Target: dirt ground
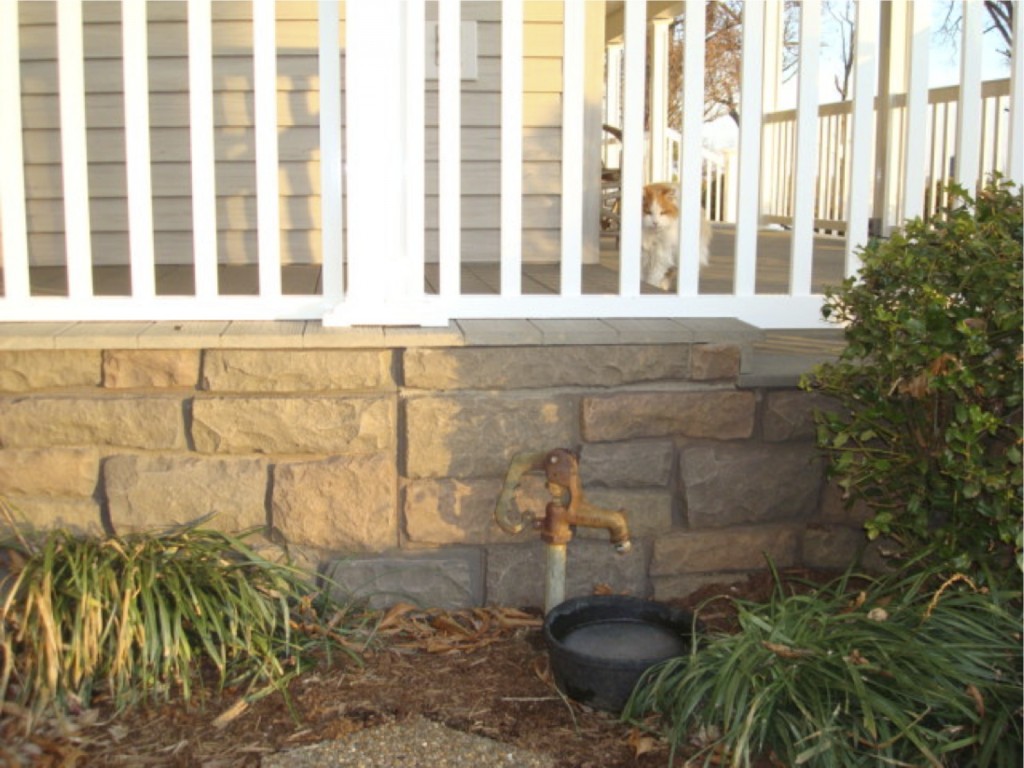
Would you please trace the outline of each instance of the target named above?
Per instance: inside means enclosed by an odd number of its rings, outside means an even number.
[[[229,690],[188,706],[177,703],[137,708],[117,716],[102,705],[70,715],[64,722],[45,721],[27,736],[15,707],[6,703],[0,723],[0,766],[203,766],[207,768],[258,766],[262,756],[419,715],[450,727],[553,756],[563,768],[663,768],[668,765],[668,746],[645,728],[639,728],[566,699],[552,684],[537,612],[495,608],[445,613],[398,607],[382,620],[377,640],[360,665],[347,660],[308,671],[291,682],[288,698],[276,692],[246,706],[239,691]],[[690,608],[717,594],[762,601],[771,593],[771,578],[760,573],[745,582],[706,588],[677,605]],[[732,618],[728,600],[719,600],[700,615],[713,628],[729,629]],[[803,572],[791,574],[795,579],[809,576]]]

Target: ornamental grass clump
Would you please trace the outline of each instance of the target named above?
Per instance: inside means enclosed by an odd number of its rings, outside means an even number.
[[[85,706],[100,692],[120,709],[143,699],[191,698],[202,686],[243,686],[252,698],[280,688],[312,662],[314,651],[338,651],[357,659],[355,636],[359,619],[342,607],[324,602],[306,574],[289,565],[268,561],[246,543],[247,533],[236,536],[197,527],[185,527],[159,534],[99,537],[77,536],[61,529],[29,536],[17,532],[3,548],[9,568],[0,571],[0,701],[12,700],[38,714],[50,706]]]
[[[1022,714],[1021,609],[1019,592],[1002,593],[980,589],[968,576],[917,570],[916,574],[863,581],[862,589],[851,589],[849,576],[804,595],[784,595],[780,583],[773,598],[765,604],[737,601],[739,633],[698,638],[690,654],[658,665],[641,678],[623,716],[637,719],[651,712],[662,715],[673,750],[686,743],[698,747],[694,764],[739,766],[766,765],[848,768],[852,766],[1020,766]]]

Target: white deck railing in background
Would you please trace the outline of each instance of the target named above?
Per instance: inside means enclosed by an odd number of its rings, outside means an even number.
[[[500,60],[500,288],[493,294],[467,293],[461,285],[465,229],[462,181],[465,168],[460,65],[460,2],[438,2],[437,290],[426,289],[425,204],[425,5],[397,0],[347,4],[343,21],[333,0],[318,2],[319,32],[307,45],[319,53],[319,189],[322,286],[313,294],[283,292],[278,93],[279,42],[273,3],[253,2],[251,56],[254,95],[257,295],[226,295],[218,281],[217,178],[210,0],[187,0],[189,170],[194,292],[190,295],[156,295],[153,192],[148,77],[159,64],[147,46],[147,3],[122,0],[120,17],[124,76],[124,162],[127,181],[130,288],[127,295],[95,295],[92,208],[81,0],[59,0],[56,11],[59,123],[67,290],[63,296],[37,295],[32,286],[33,259],[26,199],[19,2],[0,0],[0,140],[4,159],[0,185],[3,273],[0,321],[66,320],[323,319],[325,324],[439,324],[461,318],[737,317],[765,327],[811,327],[819,324],[821,298],[810,285],[813,232],[822,227],[845,231],[849,253],[866,240],[875,151],[871,143],[879,7],[861,1],[854,100],[843,107],[818,107],[816,98],[819,1],[801,3],[801,87],[799,108],[789,113],[761,114],[762,81],[777,75],[763,70],[766,18],[782,12],[782,0],[744,5],[742,111],[738,156],[729,178],[701,174],[700,118],[703,113],[704,0],[684,0],[678,9],[694,21],[686,31],[683,134],[673,151],[681,164],[684,233],[677,294],[646,294],[640,286],[640,188],[643,182],[647,3],[624,3],[622,116],[622,200],[617,291],[585,294],[580,274],[592,266],[598,211],[585,204],[600,183],[586,154],[600,145],[599,127],[588,116],[588,41],[606,34],[594,5],[568,0],[562,7],[562,26],[560,291],[550,294],[524,293],[521,274],[533,255],[524,252],[524,13],[532,7],[521,0],[501,0]],[[977,19],[972,10],[964,27],[962,87],[927,93],[922,81],[928,21],[919,4],[898,4],[909,16],[894,22],[894,35],[906,34],[910,92],[895,101],[887,141],[896,141],[883,172],[892,176],[883,200],[887,223],[935,202],[918,191],[949,177],[952,156],[978,156],[978,175],[997,168],[1018,181],[1023,175],[1019,43],[1012,82],[979,86]],[[696,222],[702,184],[716,192],[715,219],[736,221],[731,291],[714,294],[700,292]],[[758,234],[763,214],[792,220],[789,294],[757,293]]]
[[[923,165],[924,180],[921,186],[922,215],[928,219],[944,201],[943,190],[949,182],[971,177],[975,186],[995,172],[1008,175],[1010,79],[980,83],[980,109],[972,112],[967,124],[971,129],[970,151],[959,149],[961,111],[959,107],[960,89],[954,86],[932,89],[928,92],[926,114],[919,129],[924,134]],[[819,108],[817,144],[819,152],[815,181],[815,228],[822,231],[845,232],[850,180],[850,144],[855,136],[872,138],[873,132],[858,133],[852,129],[852,101],[824,104]],[[796,109],[765,114],[764,139],[765,147],[763,177],[766,182],[762,192],[763,222],[788,225],[792,223],[794,179],[792,171],[795,148]],[[906,99],[901,94],[892,100],[894,119],[901,122],[906,112]],[[961,171],[957,160],[967,151],[966,170]],[[886,221],[889,228],[901,219]],[[890,172],[900,174],[900,166]]]

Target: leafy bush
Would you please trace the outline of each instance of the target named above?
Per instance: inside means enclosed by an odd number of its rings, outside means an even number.
[[[928,222],[912,221],[886,241],[875,241],[862,251],[863,267],[858,280],[850,279],[827,296],[823,312],[828,319],[845,325],[847,346],[838,361],[820,366],[805,384],[835,398],[840,408],[819,415],[817,440],[830,459],[830,471],[850,502],[864,501],[874,514],[867,526],[869,537],[888,536],[907,546],[935,547],[943,558],[958,557],[960,567],[987,557],[1002,544],[1021,544],[1022,432],[1022,192],[996,179],[973,200],[961,187],[951,187],[952,205]]]
[[[849,575],[812,593],[784,596],[780,585],[768,604],[736,601],[741,632],[698,639],[690,654],[653,667],[640,681],[623,715],[635,719],[651,711],[664,716],[673,747],[694,742],[705,765],[751,766],[767,757],[771,765],[836,767],[892,765],[1018,766],[1023,747],[1021,730],[1022,664],[1020,649],[1021,615],[1019,593],[981,592],[962,574],[943,581],[936,572],[916,570],[913,576],[893,576],[868,581],[862,592],[851,588]]]
[[[246,534],[235,538],[217,531],[188,527],[160,534],[100,538],[75,536],[59,529],[27,538],[19,532],[0,551],[13,566],[6,575],[0,572],[0,702],[12,697],[38,713],[54,703],[87,705],[94,691],[101,690],[122,708],[141,698],[168,698],[174,692],[189,700],[198,675],[214,672],[217,686],[246,684],[253,696],[282,686],[305,667],[313,649],[339,650],[356,657],[348,638],[357,620],[339,608],[329,617],[313,586],[300,570],[264,559],[245,543]]]

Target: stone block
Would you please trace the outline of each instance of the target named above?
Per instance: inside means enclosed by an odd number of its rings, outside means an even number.
[[[665,487],[670,481],[674,464],[674,446],[670,440],[652,440],[617,443],[597,443],[584,445],[580,458],[580,475],[585,489],[601,486],[618,488]]]
[[[735,380],[739,376],[741,367],[741,350],[739,346],[732,344],[698,344],[693,346],[692,355],[691,378],[695,381]]]
[[[25,496],[13,495],[7,498],[16,515],[16,520],[24,522],[30,530],[40,531],[53,530],[63,530],[76,535],[103,536],[104,532],[100,504],[91,498],[65,498],[50,496]]]
[[[269,472],[266,460],[246,458],[217,458],[177,455],[127,454],[112,456],[103,462],[103,476],[111,524],[118,533],[161,529],[194,522],[208,515],[213,515],[202,526],[230,532],[237,532],[267,524],[266,495]]]
[[[96,350],[2,350],[0,354],[0,392],[24,392],[57,388],[98,387],[101,382],[101,361],[100,352]]]
[[[597,587],[606,586],[614,592],[645,597],[650,595],[647,567],[650,556],[648,547],[640,542],[629,554],[619,555],[607,544],[593,541],[574,539],[567,547],[565,598],[593,594]],[[488,604],[515,607],[543,607],[545,590],[546,566],[546,546],[538,540],[525,544],[491,545],[487,551],[486,600]]]
[[[90,497],[95,491],[99,477],[99,456],[97,451],[87,448],[40,448],[42,449],[0,450],[0,495]]]
[[[399,602],[407,602],[423,607],[453,610],[482,605],[484,593],[482,551],[474,548],[455,547],[427,552],[393,552],[374,557],[354,556],[333,560],[325,565],[324,574],[329,581],[329,593],[339,601],[365,600],[371,608],[381,609]]]
[[[622,510],[626,513],[630,534],[633,539],[658,536],[671,530],[673,521],[672,511],[673,501],[672,495],[668,490],[638,489],[629,490],[600,488],[584,492],[589,503],[605,509]],[[608,541],[608,534],[604,529],[577,527],[576,535],[583,538]]]
[[[816,393],[797,390],[769,391],[765,397],[763,407],[762,429],[763,439],[768,442],[779,442],[793,440],[813,440],[816,435],[814,412],[837,407],[835,401]]]
[[[396,427],[396,401],[388,397],[209,397],[197,397],[192,404],[191,434],[196,450],[202,453],[240,454],[251,453],[305,454],[376,453],[394,446]]]
[[[790,567],[798,562],[800,543],[799,529],[794,526],[749,526],[724,530],[693,530],[679,531],[659,537],[655,542],[650,570],[651,576],[673,576],[714,572],[752,571],[767,567],[769,557],[778,567]]]
[[[405,405],[408,438],[405,473],[411,478],[446,477],[504,477],[512,458],[518,453],[526,451],[542,451],[574,445],[577,441],[577,409],[572,397],[557,395],[519,395],[496,396],[470,395],[436,397],[432,396],[410,398]]]
[[[823,525],[811,525],[806,528],[803,537],[803,564],[810,568],[845,570],[855,564],[867,548],[869,542],[863,530],[845,526]]]
[[[182,450],[186,448],[182,402],[178,398],[129,396],[113,397],[58,397],[41,396],[35,397],[0,399],[0,447],[90,446],[131,448],[150,450]]]
[[[835,524],[843,524],[849,527],[860,527],[873,516],[872,510],[862,501],[858,501],[848,504],[844,498],[843,492],[835,482],[826,480],[822,491],[820,503],[819,516],[822,521]]]
[[[205,351],[203,362],[203,389],[216,392],[310,392],[395,390],[396,384],[392,370],[393,352],[388,350],[343,349],[291,350],[264,350],[218,349]]]
[[[481,544],[490,542],[510,540],[511,536],[502,532],[495,522],[495,507],[503,484],[499,479],[487,478],[466,480],[450,479],[427,479],[410,481],[406,487],[404,497],[404,531],[408,541],[415,545]]]
[[[272,501],[272,523],[290,543],[348,552],[382,552],[398,546],[397,475],[393,455],[382,454],[341,456],[319,461],[285,463],[277,465],[274,470]]]
[[[109,389],[197,387],[198,381],[200,352],[194,349],[175,350],[107,350],[103,352],[103,385]]]
[[[550,346],[506,348],[502,347],[430,348],[408,349],[404,357],[405,386],[433,390],[478,389],[521,389],[570,386],[609,387],[663,380],[687,380],[689,373],[689,344],[669,345]]]
[[[680,451],[680,475],[689,525],[694,528],[716,527],[806,518],[816,513],[823,479],[822,462],[812,446],[800,443],[775,444],[707,442],[686,444]]]
[[[582,406],[582,427],[584,440],[602,442],[649,437],[703,437],[725,440],[748,438],[753,433],[756,405],[755,393],[727,390],[626,393],[585,397]]]

